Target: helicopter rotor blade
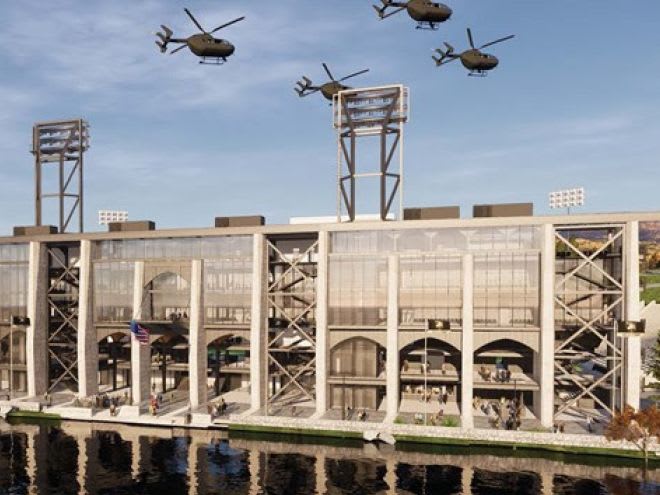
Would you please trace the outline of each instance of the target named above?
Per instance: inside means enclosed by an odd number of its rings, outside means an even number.
[[[488,47],[498,43],[506,41],[511,39],[515,37],[515,35],[510,35],[488,43],[481,46],[480,49]]]
[[[207,34],[206,32],[200,24],[195,18],[190,11],[186,8],[183,9],[192,21],[198,28],[202,33]]]
[[[471,30],[470,28],[467,28],[467,33],[470,46],[473,49],[475,49],[475,47],[472,35]]]
[[[322,63],[322,65],[330,79],[333,81],[335,81],[335,79],[329,69],[326,63]]]
[[[366,69],[349,75],[344,77],[338,81],[336,82],[341,82],[356,76],[369,72],[369,69]]]
[[[236,19],[222,25],[216,28],[209,32],[209,34],[212,34],[220,30],[233,24],[241,21],[245,19],[245,15],[241,17]]]
[[[182,44],[182,45],[178,47],[170,52],[170,55],[172,55],[187,47],[187,44]]]

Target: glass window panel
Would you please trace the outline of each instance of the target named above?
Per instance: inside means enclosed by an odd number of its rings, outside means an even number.
[[[12,315],[25,316],[27,313],[27,295],[29,263],[29,246],[26,244],[5,244],[0,246],[0,323],[9,323]]]

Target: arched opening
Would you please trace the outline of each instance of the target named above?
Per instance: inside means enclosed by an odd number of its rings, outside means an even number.
[[[116,332],[102,339],[98,344],[99,382],[99,392],[115,391],[130,386],[131,362],[131,347],[129,334],[124,332]]]
[[[162,394],[164,400],[175,402],[187,400],[189,391],[189,369],[188,365],[189,351],[189,345],[186,337],[171,331],[167,331],[151,343],[151,387],[153,393]]]
[[[16,397],[23,395],[27,392],[26,338],[25,330],[0,326],[0,389],[5,397],[0,398]]]
[[[450,421],[458,422],[460,415],[460,408],[461,358],[460,351],[452,345],[442,340],[434,338],[416,340],[400,350],[400,417],[408,422],[414,423],[441,424]]]
[[[190,311],[189,307],[190,303],[190,284],[181,274],[170,271],[165,271],[157,275],[146,284],[143,291],[142,310],[141,321],[148,321],[163,322],[168,321],[174,323],[186,323],[189,318]]]
[[[242,336],[227,335],[217,338],[208,345],[208,377],[211,390],[210,397],[222,395],[226,397],[228,401],[249,403],[250,399],[249,393],[250,379],[250,342]]]
[[[349,418],[354,410],[360,409],[383,412],[384,400],[386,389],[385,366],[385,348],[374,341],[363,337],[356,337],[342,342],[333,347],[330,354],[331,361],[329,383],[330,388],[331,408],[343,410],[342,417],[348,411]],[[376,419],[372,413],[369,419]]]
[[[482,346],[474,352],[474,402],[475,426],[488,427],[526,429],[538,427],[539,423],[533,412],[535,408],[534,397],[540,388],[534,373],[536,354],[533,349],[522,343],[509,339],[501,339]]]

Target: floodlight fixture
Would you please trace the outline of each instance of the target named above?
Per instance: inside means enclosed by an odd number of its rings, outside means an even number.
[[[128,211],[112,210],[98,210],[98,225],[107,225],[110,223],[120,222],[124,222],[128,221]]]
[[[583,186],[574,188],[550,192],[549,195],[549,205],[551,209],[566,208],[569,215],[570,213],[570,207],[584,206],[585,194]]]

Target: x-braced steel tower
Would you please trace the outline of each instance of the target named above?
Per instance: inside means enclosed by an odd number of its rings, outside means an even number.
[[[556,400],[555,419],[565,414],[584,416],[593,415],[595,410],[600,410],[606,415],[611,415],[623,405],[623,352],[621,338],[618,334],[616,322],[623,317],[624,305],[624,257],[623,240],[626,226],[617,224],[590,227],[566,227],[555,231],[555,247],[556,251],[554,296],[556,325],[555,344],[555,386]]]
[[[79,227],[79,232],[83,232],[83,157],[89,146],[89,127],[87,122],[82,119],[55,121],[36,123],[33,127],[33,143],[32,152],[35,157],[35,225],[42,225],[43,217],[43,200],[49,198],[57,198],[59,211],[58,226],[60,234],[67,231],[77,212]],[[43,193],[45,166],[56,165],[58,170],[57,192]]]
[[[338,177],[337,210],[338,221],[342,221],[342,211],[344,207],[349,221],[354,221],[356,216],[356,182],[357,178],[378,177],[380,184],[380,218],[386,221],[398,194],[399,204],[398,216],[402,218],[403,200],[402,188],[403,176],[403,147],[404,125],[408,120],[409,102],[409,89],[401,85],[392,85],[379,87],[350,89],[341,91],[333,97],[334,126],[337,130],[338,148]],[[377,171],[358,172],[358,155],[357,150],[358,138],[379,137],[379,167]],[[398,150],[398,171],[393,160]]]
[[[316,290],[318,239],[315,234],[296,236],[270,236],[267,241],[269,274],[267,291],[268,327],[267,339],[268,387],[266,414],[270,414],[285,408],[304,404],[313,405],[316,399],[315,382],[314,378],[316,371],[316,316],[317,295]]]

